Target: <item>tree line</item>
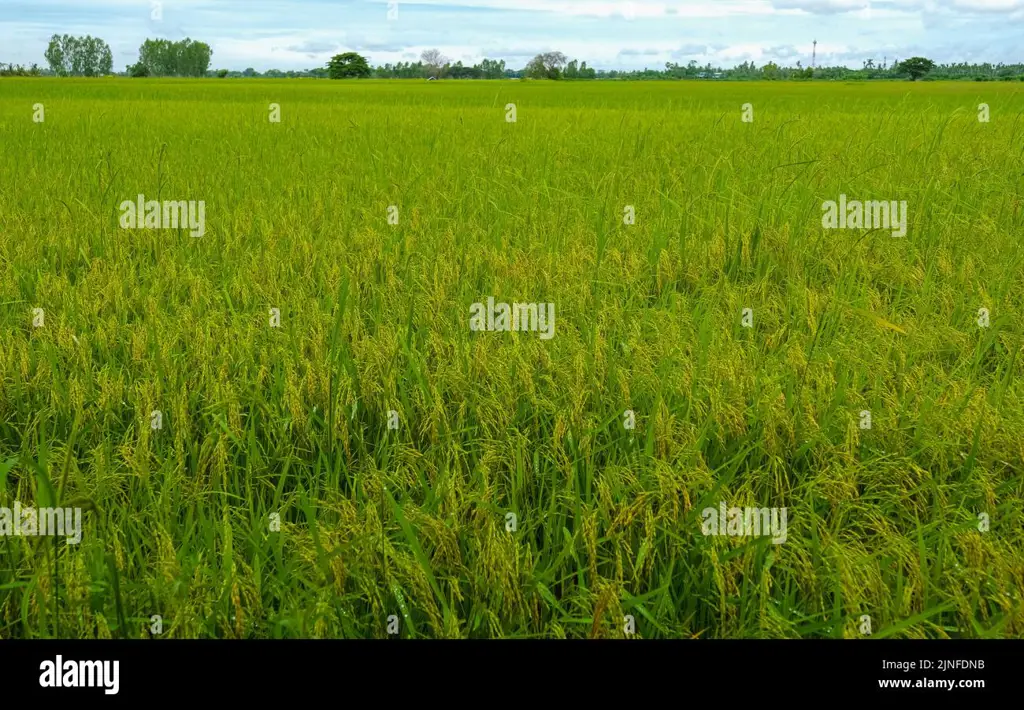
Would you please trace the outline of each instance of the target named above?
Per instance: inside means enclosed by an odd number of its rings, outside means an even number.
[[[509,69],[504,61],[485,59],[473,66],[464,66],[461,61],[452,64],[438,49],[423,51],[420,61],[371,67],[366,57],[354,52],[348,52],[334,56],[325,69],[285,73],[274,69],[262,74],[250,68],[239,75],[244,77],[292,77],[330,78],[483,79],[522,78],[560,80],[679,80],[688,79],[766,81],[795,80],[927,80],[1024,81],[1024,64],[937,64],[924,56],[889,63],[888,58],[876,65],[874,60],[866,60],[861,70],[844,66],[822,67],[806,67],[799,61],[789,68],[770,61],[759,68],[752,60],[730,68],[717,67],[709,63],[703,66],[692,60],[685,65],[668,62],[663,69],[626,70],[597,70],[558,51],[537,54],[523,69]],[[222,70],[218,75],[224,77],[238,75]]]
[[[347,52],[333,56],[326,66],[303,70],[284,71],[273,69],[261,73],[250,67],[241,72],[224,69],[210,70],[212,50],[208,44],[187,38],[176,42],[164,39],[146,39],[139,48],[139,59],[120,74],[135,77],[302,78],[482,79],[619,80],[670,80],[693,79],[736,80],[927,80],[1024,81],[1024,64],[975,64],[961,63],[937,64],[923,56],[889,62],[887,56],[877,65],[873,59],[865,60],[860,70],[844,66],[806,67],[799,61],[789,67],[770,62],[758,67],[752,61],[726,68],[690,61],[685,65],[667,62],[662,69],[624,70],[597,70],[576,59],[570,60],[564,53],[555,51],[538,54],[521,69],[509,68],[504,60],[486,59],[471,65],[451,61],[435,48],[424,51],[419,61],[371,66],[367,58],[355,52]],[[0,64],[0,76],[106,76],[113,72],[112,52],[106,42],[99,38],[53,34],[44,55],[49,69]]]
[[[330,79],[370,77],[374,78],[451,79],[505,79],[509,78],[586,79],[599,78],[594,68],[588,68],[586,62],[570,61],[562,52],[549,52],[537,55],[525,68],[517,70],[507,67],[505,61],[485,58],[477,64],[465,65],[460,61],[452,62],[437,49],[430,49],[423,52],[418,62],[399,62],[393,65],[389,63],[372,68],[365,57],[353,52],[349,52],[337,55],[328,63],[327,74]]]
[[[136,63],[127,67],[124,74],[135,77],[206,77],[209,73],[212,50],[208,44],[187,38],[176,42],[163,39],[146,39],[139,49],[139,58]],[[104,40],[90,36],[79,37],[53,34],[44,55],[49,70],[36,73],[64,77],[84,77],[107,76],[113,74],[113,57],[110,47]]]
[[[30,68],[19,64],[18,65],[12,64],[0,63],[0,77],[25,76],[35,77],[43,75],[43,70],[36,64],[32,64]]]
[[[365,57],[352,52],[335,56],[328,65],[328,78],[370,78],[477,79],[522,78],[559,80],[676,80],[685,79],[752,80],[944,80],[971,79],[979,81],[1004,80],[1024,80],[1024,64],[937,64],[926,57],[912,57],[903,61],[894,60],[890,65],[887,56],[878,66],[869,58],[859,70],[843,66],[825,67],[806,67],[798,60],[793,67],[783,67],[771,61],[758,68],[752,60],[728,69],[709,64],[702,66],[692,59],[685,66],[667,61],[663,70],[651,69],[622,71],[618,70],[597,70],[575,59],[570,61],[564,53],[555,51],[538,54],[520,71],[506,68],[505,62],[486,59],[474,66],[465,66],[460,62],[452,63],[437,50],[423,51],[420,61],[370,67]]]
[[[176,42],[164,39],[146,39],[139,48],[139,58],[136,64],[127,66],[128,73],[134,77],[204,77],[208,75],[213,52],[208,44],[187,38]]]
[[[44,56],[52,73],[57,76],[103,76],[111,74],[113,66],[113,57],[110,48],[104,40],[90,36],[80,37],[54,34],[51,38]]]

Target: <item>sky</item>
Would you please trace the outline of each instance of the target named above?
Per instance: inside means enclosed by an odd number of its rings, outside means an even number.
[[[483,58],[504,59],[510,68],[521,68],[537,53],[556,50],[599,69],[663,68],[667,61],[732,66],[744,62],[810,65],[813,40],[817,40],[817,64],[861,67],[868,58],[878,63],[922,55],[940,63],[957,61],[1018,63],[1024,61],[1024,0],[397,0],[48,0],[0,0],[0,62],[45,66],[44,52],[51,34],[93,35],[104,39],[113,50],[115,71],[135,62],[139,46],[145,38],[192,39],[206,42],[213,48],[212,69],[305,69],[325,65],[332,55],[345,51],[359,51],[375,65],[417,60],[424,49],[439,48],[449,59],[471,65]]]

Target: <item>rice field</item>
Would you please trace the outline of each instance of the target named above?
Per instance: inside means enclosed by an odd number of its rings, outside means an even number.
[[[81,508],[81,540],[7,532],[0,540],[0,638],[796,638],[1024,637],[1024,280],[1024,90],[1009,83],[496,82],[2,79],[0,89],[0,506]],[[906,229],[824,227],[824,204],[845,200],[906,202]],[[784,541],[740,527],[709,535],[707,513],[737,507],[784,511]],[[504,332],[488,301],[510,304],[521,325],[534,303],[551,327]],[[203,229],[167,225],[164,201],[203,203]]]

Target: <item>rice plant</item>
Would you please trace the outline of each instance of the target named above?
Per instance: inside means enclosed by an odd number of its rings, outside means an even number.
[[[82,538],[18,535],[14,518],[0,542],[0,638],[278,638],[282,637],[529,638],[1021,637],[1024,633],[1024,385],[1021,378],[1024,93],[1013,84],[877,83],[520,82],[95,80],[10,78],[0,103],[0,506],[81,508]],[[842,200],[906,202],[906,233],[875,227],[824,228],[823,204]],[[754,535],[726,524],[733,508],[784,511],[784,535]],[[536,327],[501,328],[501,304],[551,306],[552,338]],[[165,220],[167,203],[204,203],[203,233]],[[548,311],[520,308],[519,326]]]

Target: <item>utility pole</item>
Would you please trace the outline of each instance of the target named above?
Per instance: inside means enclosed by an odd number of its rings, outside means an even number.
[[[812,59],[812,71],[815,67],[816,55],[816,48],[817,42],[816,38],[813,42]]]

